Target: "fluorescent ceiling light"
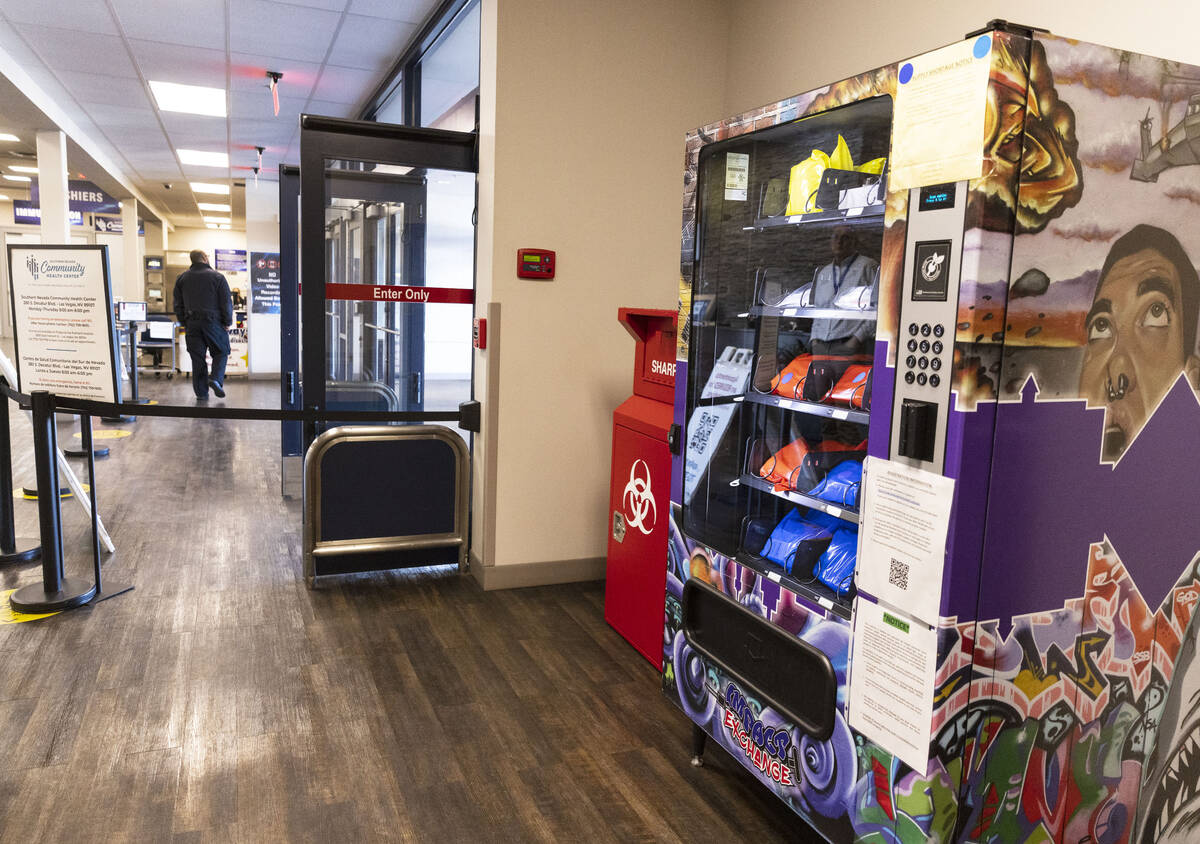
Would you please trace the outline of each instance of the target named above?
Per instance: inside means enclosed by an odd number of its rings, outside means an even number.
[[[198,208],[203,211],[227,212],[226,213],[231,212],[231,206],[228,204],[204,202],[198,203]]]
[[[19,175],[12,175],[7,173],[3,175],[4,179],[17,182],[30,182],[32,181],[31,177],[27,176]]]
[[[8,195],[0,194],[0,201],[11,201],[11,199]]]
[[[220,117],[226,117],[226,90],[208,87],[157,81],[150,80],[149,84],[160,110]]]
[[[193,192],[200,194],[209,194],[230,195],[230,188],[228,185],[212,183],[191,182],[190,186]]]
[[[231,218],[226,218],[204,217],[205,223],[220,224],[231,224]]]
[[[228,168],[228,155],[224,152],[214,152],[184,149],[178,149],[176,151],[182,163],[188,165],[206,166]]]
[[[20,139],[16,136],[12,134],[8,133],[0,133],[0,141],[7,142],[19,142]]]
[[[38,168],[29,166],[19,165],[9,165],[8,169],[14,172],[21,173],[38,174]]]

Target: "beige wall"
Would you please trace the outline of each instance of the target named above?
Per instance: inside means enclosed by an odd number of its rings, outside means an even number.
[[[726,6],[718,0],[556,0],[482,0],[481,143],[477,313],[485,315],[489,301],[501,304],[500,323],[489,327],[492,348],[476,356],[476,395],[485,401],[485,429],[476,446],[473,557],[486,567],[547,562],[537,580],[569,579],[605,557],[612,411],[631,392],[633,344],[615,317],[619,306],[674,308],[677,294],[684,132],[722,113]],[[557,278],[551,282],[521,281],[515,276],[515,251],[523,246],[557,250]],[[487,403],[489,386],[499,380],[498,401]]]
[[[1050,30],[1059,35],[1200,65],[1200,3],[1177,0],[1146,0],[1134,4],[1091,0],[1060,0],[1051,4],[1037,0],[1009,0],[991,5],[949,0],[929,0],[896,4],[874,3],[846,6],[859,14],[842,22],[836,17],[837,7],[807,0],[742,0],[735,5],[730,27],[723,116],[735,114],[956,41],[997,17]]]

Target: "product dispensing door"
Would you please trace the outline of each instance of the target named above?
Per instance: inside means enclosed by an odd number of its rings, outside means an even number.
[[[476,135],[303,115],[301,119],[301,167],[281,169],[281,240],[284,298],[282,313],[283,406],[295,409],[417,412],[455,410],[471,393]],[[284,423],[285,470],[284,491],[288,493],[288,475],[298,479],[296,460],[320,430],[301,431],[299,423]]]

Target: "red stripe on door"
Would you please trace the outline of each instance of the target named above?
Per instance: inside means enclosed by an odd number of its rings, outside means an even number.
[[[326,283],[325,288],[325,299],[330,300],[371,301],[384,302],[405,302],[423,304],[443,303],[462,304],[474,304],[474,291],[469,289],[414,286],[382,286],[359,284],[348,284]]]

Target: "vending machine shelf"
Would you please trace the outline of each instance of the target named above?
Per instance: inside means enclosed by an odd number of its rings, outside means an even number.
[[[854,410],[842,407],[791,399],[769,393],[749,392],[741,399],[734,399],[796,412],[864,425],[868,425],[870,421],[870,412]]]
[[[776,217],[759,218],[754,220],[753,225],[744,227],[743,231],[754,231],[813,223],[839,223],[852,222],[859,219],[883,216],[885,209],[884,203],[838,210],[812,212],[805,214]]]
[[[739,478],[739,483],[754,489],[766,492],[793,503],[816,509],[842,520],[855,524],[859,523],[859,514],[857,510],[839,507],[823,500],[797,492],[789,490],[776,490],[772,484],[762,478],[749,474],[744,474]]]
[[[735,557],[739,563],[811,602],[847,620],[851,620],[850,596],[839,596],[818,581],[802,581],[789,574],[781,567],[770,561],[746,552],[741,552]]]
[[[758,305],[751,308],[747,313],[739,316],[756,316],[813,319],[860,320],[877,321],[877,310],[863,310],[832,308],[794,307],[779,307],[764,305]]]

